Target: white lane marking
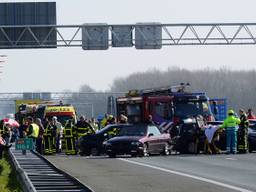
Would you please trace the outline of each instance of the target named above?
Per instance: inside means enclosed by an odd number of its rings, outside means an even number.
[[[235,158],[224,158],[228,160],[234,161],[239,160]]]
[[[194,179],[205,182],[220,186],[237,191],[244,192],[253,192],[253,191],[239,187],[234,186],[229,184],[227,184],[213,180],[202,177],[197,176],[184,173],[177,171],[167,169],[151,165],[138,162],[129,160],[128,159],[118,158],[119,160],[133,164],[142,166],[158,170],[169,173],[177,175]]]

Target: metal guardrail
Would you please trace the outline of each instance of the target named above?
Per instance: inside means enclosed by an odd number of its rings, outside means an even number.
[[[23,155],[21,151],[16,151],[13,147],[9,151],[12,163],[17,171],[20,182],[21,181],[24,192],[93,192],[93,190],[84,185],[77,179],[59,169],[52,164],[42,156],[32,151],[27,151],[26,155]]]

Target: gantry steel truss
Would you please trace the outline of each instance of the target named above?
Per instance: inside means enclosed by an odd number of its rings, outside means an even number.
[[[162,32],[162,38],[160,41],[162,46],[189,45],[252,45],[256,44],[256,23],[210,23],[200,24],[197,23],[193,24],[160,24]],[[57,34],[57,47],[82,47],[82,29],[86,25],[39,25],[33,26],[25,25],[23,26],[0,26],[0,35],[2,35],[10,48],[18,48],[20,47],[19,43],[21,43],[24,35],[30,35],[33,40],[33,47],[51,47],[51,42],[49,42],[49,37],[53,34]],[[113,45],[111,42],[113,37],[118,38],[116,34],[112,31],[113,27],[118,26],[124,26],[131,27],[131,33],[133,34],[132,45],[135,45],[135,29],[137,24],[133,25],[106,25],[110,33],[108,41],[109,41],[109,46]],[[37,37],[33,31],[37,28],[41,27],[50,29],[44,36]],[[8,30],[12,30],[14,29],[19,29],[20,31],[19,37],[14,40],[13,41],[11,37],[8,33]],[[52,47],[56,47],[56,41],[52,43]],[[147,38],[147,34],[142,34],[146,40]],[[0,46],[0,47],[6,47],[6,44]],[[144,33],[141,30],[140,33]],[[24,48],[24,45],[21,46]]]

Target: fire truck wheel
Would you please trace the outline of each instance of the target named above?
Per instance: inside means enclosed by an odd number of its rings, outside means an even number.
[[[114,153],[108,153],[109,158],[116,158],[116,154]]]

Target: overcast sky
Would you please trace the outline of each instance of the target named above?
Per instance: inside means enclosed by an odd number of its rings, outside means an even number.
[[[0,50],[0,54],[4,54],[8,55],[0,82],[0,92],[47,91],[57,91],[68,90],[77,91],[82,84],[87,84],[98,90],[108,90],[113,80],[118,77],[124,77],[132,73],[139,71],[145,71],[154,68],[161,70],[165,70],[169,67],[176,66],[193,70],[207,67],[212,69],[216,69],[223,66],[228,68],[237,70],[242,69],[256,69],[256,46],[175,46],[173,47],[165,47],[160,50],[137,50],[134,48],[111,48],[105,51],[84,51],[80,48],[37,49],[17,50]],[[133,24],[137,22],[185,23],[236,22],[256,22],[256,0],[215,0],[213,1],[201,0],[92,0],[57,0],[57,20],[58,24],[104,23],[113,24]],[[0,0],[0,2],[16,2],[11,0],[7,1]]]

